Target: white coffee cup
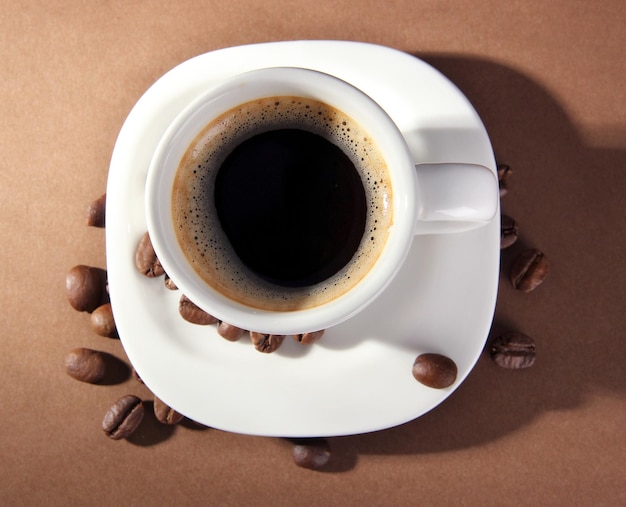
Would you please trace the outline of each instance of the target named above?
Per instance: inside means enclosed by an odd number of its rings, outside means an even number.
[[[303,68],[281,67],[255,70],[234,77],[206,92],[191,103],[176,117],[162,137],[154,153],[149,169],[145,190],[146,216],[149,234],[158,257],[167,273],[181,290],[197,305],[220,320],[247,330],[274,334],[289,335],[326,329],[347,320],[363,309],[381,294],[401,267],[409,251],[415,234],[461,233],[486,224],[493,219],[497,211],[499,193],[495,170],[486,167],[454,160],[444,164],[415,164],[402,134],[389,116],[374,100],[352,85],[331,75]],[[270,310],[242,303],[228,296],[201,277],[188,260],[177,238],[172,211],[172,190],[180,163],[194,139],[212,120],[246,102],[269,97],[288,97],[292,96],[315,99],[336,108],[355,120],[378,148],[384,159],[390,183],[390,203],[393,219],[385,244],[376,260],[356,285],[326,302],[315,306],[285,311]]]

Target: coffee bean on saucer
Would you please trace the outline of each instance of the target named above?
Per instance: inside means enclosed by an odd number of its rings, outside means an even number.
[[[173,409],[166,404],[161,400],[158,397],[154,396],[153,404],[154,412],[156,419],[163,424],[170,425],[174,425],[180,423],[184,417],[184,416]]]
[[[457,375],[457,366],[453,360],[443,355],[434,353],[426,353],[418,356],[413,364],[412,371],[414,377],[421,383],[429,387],[439,389],[445,388],[450,386],[455,382]]]
[[[132,435],[142,422],[144,415],[144,407],[141,399],[133,395],[126,395],[114,403],[107,412],[104,417],[102,424],[103,431],[112,439],[117,440],[127,438]]]
[[[504,197],[508,192],[507,185],[507,180],[513,172],[508,165],[504,164],[498,164],[497,169],[497,173],[500,189],[500,198]]]
[[[230,341],[238,341],[243,335],[246,331],[245,330],[225,322],[219,322],[217,330],[220,335],[224,338]]]
[[[527,249],[521,253],[513,263],[510,270],[510,281],[514,288],[523,292],[528,292],[533,290],[543,282],[548,273],[548,263],[545,255],[540,251],[536,249]]]
[[[491,343],[490,350],[490,355],[493,361],[500,367],[511,369],[519,369],[531,367],[534,363],[536,354],[534,341],[531,337],[519,332],[511,332],[498,337]]]
[[[101,336],[113,338],[117,338],[118,336],[116,327],[112,311],[111,303],[105,303],[94,310],[90,316],[91,327],[95,333]]]
[[[331,457],[331,451],[330,446],[327,440],[323,438],[310,438],[308,439],[299,439],[295,440],[292,450],[293,459],[296,465],[300,467],[314,470],[318,470],[327,465]]]
[[[250,337],[252,342],[256,349],[260,352],[267,353],[271,353],[277,350],[281,345],[285,339],[284,335],[267,334],[255,332],[250,332]]]
[[[83,265],[77,265],[70,269],[66,276],[66,281],[65,281],[67,297],[72,307],[79,311],[92,312],[106,300],[107,296],[106,288],[107,280],[107,275],[104,269]]]
[[[164,283],[166,288],[170,290],[177,290],[178,288],[171,278],[165,273]]]
[[[214,317],[197,306],[183,294],[179,301],[179,313],[186,321],[200,325],[208,325],[215,324],[219,321]]]
[[[513,245],[517,241],[518,237],[519,229],[517,224],[514,219],[513,219],[507,215],[501,215],[501,249],[505,249]]]
[[[139,243],[136,251],[135,260],[136,267],[144,276],[151,277],[158,277],[164,274],[165,272],[157,256],[150,239],[148,232],[146,232],[142,237]]]
[[[76,348],[68,353],[65,358],[65,365],[67,374],[73,378],[80,381],[90,383],[98,383],[104,378],[106,371],[106,360],[104,354],[98,351],[87,348]]]
[[[97,199],[92,202],[87,209],[86,220],[87,225],[90,226],[104,228],[105,226],[105,217],[106,197],[106,193]]]
[[[318,341],[324,335],[324,329],[319,331],[311,332],[294,335],[292,335],[293,339],[298,342],[305,345],[312,344]]]

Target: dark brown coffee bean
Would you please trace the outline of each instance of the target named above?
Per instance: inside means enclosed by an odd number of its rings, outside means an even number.
[[[245,330],[225,322],[219,322],[217,330],[220,335],[224,338],[230,341],[238,341],[243,335],[246,331]]]
[[[157,277],[163,275],[165,272],[155,252],[148,233],[146,232],[142,237],[137,248],[135,258],[135,263],[138,270],[144,275],[148,277]]]
[[[90,383],[98,383],[104,378],[107,369],[105,357],[103,353],[98,351],[87,348],[76,348],[68,353],[65,358],[65,365],[67,374],[77,380]]]
[[[305,345],[312,344],[318,341],[324,335],[324,329],[319,331],[311,332],[302,334],[292,335],[293,339],[298,342]]]
[[[179,313],[186,321],[200,325],[208,325],[215,324],[219,321],[214,317],[197,306],[183,294],[179,301]]]
[[[126,395],[118,400],[107,412],[104,417],[102,424],[103,431],[112,439],[117,440],[127,438],[132,435],[142,422],[144,415],[144,407],[141,399],[133,395]]]
[[[156,419],[163,424],[170,425],[175,425],[182,421],[184,416],[173,409],[166,404],[161,400],[158,397],[154,396],[154,400],[153,404],[154,412]]]
[[[490,356],[497,365],[504,368],[515,369],[528,368],[534,364],[536,354],[534,340],[530,337],[522,333],[516,332],[511,332],[498,337],[492,343],[490,347]]]
[[[178,288],[171,278],[165,273],[164,283],[166,288],[170,290],[177,290]]]
[[[112,311],[111,303],[107,303],[100,306],[93,311],[90,316],[91,327],[95,333],[101,336],[113,338],[118,337],[117,331]]]
[[[328,441],[322,438],[313,438],[309,439],[297,439],[294,443],[292,450],[292,454],[295,464],[300,467],[315,470],[319,470],[329,463],[331,456],[331,450]]]
[[[507,180],[513,172],[508,165],[504,164],[498,164],[497,168],[497,172],[500,189],[500,198],[504,197],[508,192],[507,185]]]
[[[91,312],[107,300],[106,286],[107,282],[107,275],[105,270],[99,268],[82,265],[76,265],[67,273],[65,283],[67,296],[70,303],[73,308],[79,311]]]
[[[263,334],[265,333],[250,332],[250,336],[251,340],[255,347],[259,352],[267,353],[271,353],[277,350],[282,344],[285,338],[285,335]]]
[[[104,194],[92,202],[89,206],[87,210],[86,218],[86,222],[88,226],[98,227],[102,228],[105,227],[105,218],[106,198],[106,194]]]
[[[501,215],[501,249],[507,248],[511,246],[516,242],[518,238],[519,230],[518,226],[514,219],[513,219],[507,215]]]
[[[455,382],[457,375],[457,366],[453,360],[443,355],[434,353],[426,353],[418,356],[413,364],[412,371],[414,377],[421,383],[429,387],[439,389],[449,387]]]
[[[511,266],[510,275],[510,281],[514,288],[523,292],[528,292],[533,290],[543,282],[548,273],[548,263],[545,255],[540,251],[536,249],[527,249],[520,254]]]

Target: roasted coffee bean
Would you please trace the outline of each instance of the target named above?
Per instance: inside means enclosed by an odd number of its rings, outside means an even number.
[[[113,338],[118,337],[117,331],[112,311],[111,303],[107,303],[100,306],[93,311],[90,316],[91,326],[94,332],[98,335]]]
[[[498,164],[497,168],[497,172],[500,189],[500,198],[504,197],[508,192],[507,185],[507,180],[513,172],[508,165],[504,164]]]
[[[331,451],[330,446],[327,440],[323,438],[311,438],[309,439],[299,439],[295,440],[292,450],[292,454],[295,464],[300,467],[315,470],[319,470],[329,463],[331,456]]]
[[[68,353],[65,358],[65,365],[67,374],[77,380],[90,383],[98,383],[103,379],[106,373],[106,360],[104,354],[101,352],[87,348],[76,348]]]
[[[208,325],[215,324],[219,321],[214,317],[197,306],[183,294],[179,301],[179,313],[186,321],[200,325]]]
[[[250,332],[250,336],[251,340],[255,347],[259,352],[267,353],[271,353],[278,349],[282,344],[285,338],[284,335],[267,334],[254,332]]]
[[[106,413],[102,423],[102,430],[112,439],[117,440],[127,438],[132,435],[142,422],[144,415],[144,407],[141,399],[133,395],[126,395],[118,400]]]
[[[158,258],[154,249],[148,233],[146,232],[142,237],[137,247],[135,258],[135,263],[138,270],[144,275],[148,277],[158,277],[164,274],[165,272]]]
[[[421,383],[429,387],[439,389],[449,387],[455,382],[457,375],[457,366],[453,360],[443,355],[434,353],[426,353],[418,356],[413,364],[412,371],[414,377]]]
[[[141,384],[144,384],[143,380],[141,378],[135,369],[133,367],[132,371],[132,375],[135,380]]]
[[[224,338],[230,341],[238,341],[243,335],[246,331],[245,330],[225,322],[219,322],[217,330],[220,335]]]
[[[67,273],[65,282],[67,297],[72,307],[79,311],[91,312],[103,303],[107,299],[106,284],[107,275],[105,270],[99,268],[82,265],[76,265]]]
[[[324,335],[324,329],[319,331],[311,332],[301,334],[293,335],[292,336],[294,340],[302,344],[312,344],[318,341]]]
[[[540,251],[536,249],[527,249],[521,253],[513,263],[510,272],[510,281],[514,288],[523,292],[528,292],[533,290],[544,281],[548,273],[548,263],[545,255]]]
[[[88,226],[98,227],[102,228],[105,227],[105,218],[106,198],[106,194],[104,194],[92,202],[89,206],[87,210],[86,218],[86,222]]]
[[[164,283],[166,288],[170,290],[177,290],[178,288],[171,278],[165,273]]]
[[[507,215],[501,215],[501,249],[508,248],[516,242],[518,238],[519,229],[517,224],[514,219],[513,219]]]
[[[534,364],[536,354],[534,341],[531,337],[519,332],[511,332],[498,337],[491,343],[490,350],[490,356],[497,365],[504,368],[515,369],[528,368]]]
[[[166,404],[160,399],[158,397],[154,396],[153,404],[154,412],[156,419],[163,424],[170,425],[175,425],[182,421],[184,416],[173,409]]]

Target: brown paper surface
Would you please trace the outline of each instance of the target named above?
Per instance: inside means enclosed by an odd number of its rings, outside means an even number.
[[[626,70],[624,63],[626,12],[619,0],[590,3],[567,1],[371,1],[323,0],[307,3],[282,0],[97,2],[70,0],[63,2],[3,2],[0,11],[0,311],[2,327],[0,342],[0,497],[3,505],[575,505],[626,505],[623,459],[626,454],[626,379],[624,231],[626,174]],[[126,358],[119,342],[92,334],[88,316],[71,310],[64,293],[65,273],[77,263],[105,267],[104,230],[85,227],[85,207],[105,191],[110,155],[122,122],[136,101],[157,78],[183,60],[214,49],[247,43],[297,39],[343,39],[383,44],[421,57],[448,76],[471,100],[486,125],[498,160],[515,170],[501,208],[520,223],[521,240],[503,255],[503,273],[523,246],[540,248],[550,260],[551,272],[543,285],[529,295],[515,292],[503,274],[492,334],[517,329],[536,338],[537,364],[526,371],[502,370],[485,353],[465,383],[443,404],[415,421],[377,433],[329,439],[334,456],[327,470],[315,472],[294,466],[289,441],[226,433],[185,423],[168,429],[149,417],[131,441],[110,441],[100,430],[101,419],[113,401],[129,392],[150,400],[148,391],[129,377],[107,386],[82,384],[64,374],[63,358],[69,350],[83,345]]]

